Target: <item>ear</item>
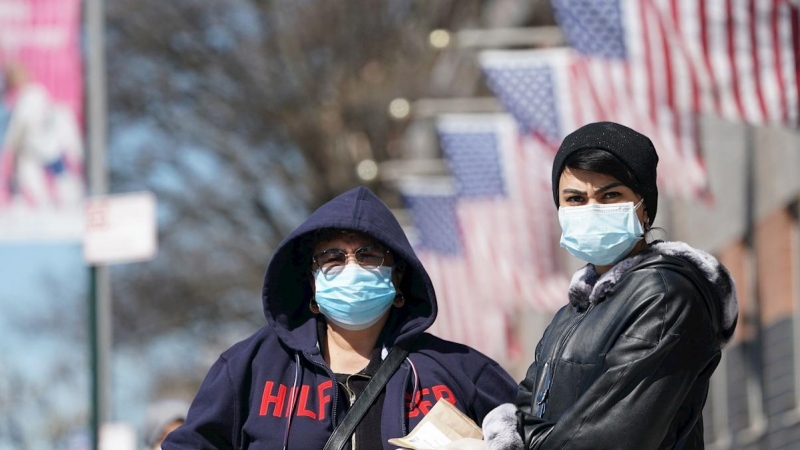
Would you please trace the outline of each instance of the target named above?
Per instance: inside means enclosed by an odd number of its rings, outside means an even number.
[[[405,303],[405,299],[402,293],[398,291],[397,295],[393,301],[393,305],[398,308],[402,308],[403,307]]]
[[[402,281],[405,272],[406,266],[403,261],[398,261],[394,266],[392,273],[392,281],[394,285],[396,290],[399,290],[400,284]]]

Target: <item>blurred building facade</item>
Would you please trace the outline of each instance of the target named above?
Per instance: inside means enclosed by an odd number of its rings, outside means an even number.
[[[800,448],[800,175],[800,130],[739,124],[706,115],[700,121],[700,145],[708,177],[709,195],[690,199],[661,196],[656,226],[664,230],[657,238],[683,241],[714,254],[727,266],[735,278],[740,305],[739,322],[734,340],[730,343],[712,380],[712,389],[704,412],[707,447],[714,449],[781,449]],[[411,105],[402,142],[402,158],[385,162],[379,167],[383,185],[397,188],[404,178],[448,177],[435,129],[434,120],[444,113],[503,112],[502,105],[489,93],[477,62],[477,49],[537,48],[564,45],[547,1],[526,2],[510,0],[488,1],[482,22],[470,30],[449,30],[449,43],[440,51],[439,62],[431,77],[431,92],[437,92],[437,98],[408,99]],[[529,309],[520,311],[513,332],[522,349],[517,359],[502,361],[515,378],[521,379],[533,356],[534,348],[552,313]],[[386,195],[404,226],[414,228],[398,197]],[[581,264],[562,251],[565,270],[572,271]]]

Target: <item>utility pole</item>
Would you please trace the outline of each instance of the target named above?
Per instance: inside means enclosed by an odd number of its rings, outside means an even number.
[[[85,56],[87,112],[88,174],[90,194],[95,196],[107,194],[108,190],[108,178],[106,164],[106,155],[107,127],[104,24],[104,13],[103,0],[84,0],[85,29],[87,41]],[[93,450],[98,450],[100,424],[109,420],[110,410],[110,386],[111,312],[111,288],[108,268],[102,265],[90,265],[89,270],[88,321],[90,345],[91,383],[91,429]]]

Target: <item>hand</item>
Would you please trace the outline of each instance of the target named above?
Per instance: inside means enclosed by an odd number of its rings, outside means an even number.
[[[452,442],[442,447],[437,448],[436,450],[486,450],[487,448],[485,441],[477,439],[471,438],[463,438]]]
[[[487,414],[483,421],[482,427],[483,435],[486,440],[487,444],[486,448],[492,450],[521,450],[525,447],[522,439],[517,430],[517,423],[516,408],[514,404],[507,403],[499,406],[494,409]]]

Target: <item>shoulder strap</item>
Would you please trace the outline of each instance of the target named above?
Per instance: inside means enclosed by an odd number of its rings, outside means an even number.
[[[388,382],[388,381],[408,354],[407,345],[404,343],[395,345],[382,363],[361,394],[354,403],[342,421],[334,430],[323,449],[325,450],[341,450],[351,436],[371,405]]]

